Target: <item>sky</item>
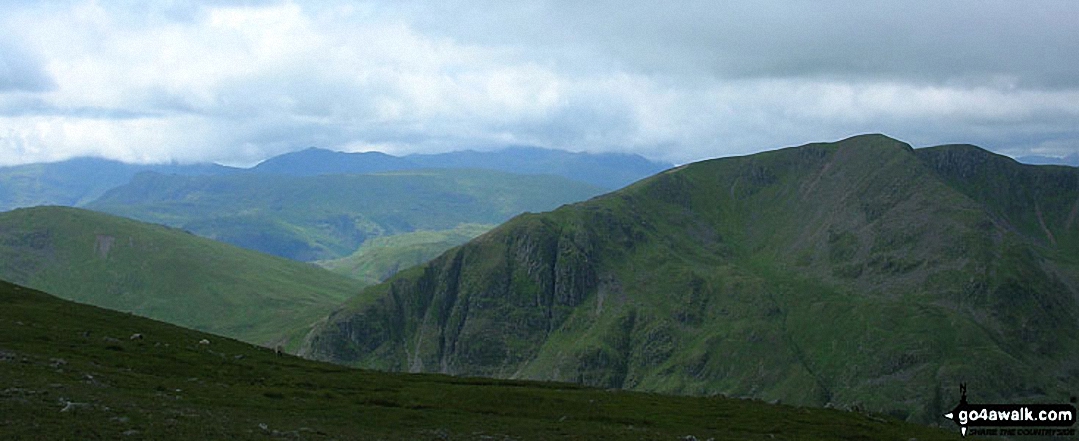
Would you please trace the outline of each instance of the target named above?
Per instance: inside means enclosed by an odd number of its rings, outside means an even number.
[[[0,0],[0,165],[55,161],[77,156],[97,156],[131,162],[210,162],[247,166],[274,155],[314,146],[341,151],[381,151],[395,155],[523,145],[592,152],[625,152],[679,164],[707,158],[744,154],[865,133],[882,133],[918,146],[968,142],[1009,156],[1079,154],[1079,2],[1068,0],[700,1],[646,2],[612,1],[386,1],[58,1]]]

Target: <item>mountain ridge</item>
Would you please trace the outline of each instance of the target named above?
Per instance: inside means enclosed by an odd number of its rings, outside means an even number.
[[[619,153],[588,153],[522,146],[512,146],[491,151],[464,150],[442,153],[395,156],[375,151],[349,153],[328,150],[314,147],[273,157],[251,168],[251,172],[273,173],[297,176],[314,176],[324,174],[357,174],[426,169],[481,169],[528,175],[554,175],[613,190],[673,166],[672,164],[648,160],[638,155]]]
[[[138,164],[94,157],[78,157],[56,162],[27,164],[0,167],[0,211],[23,207],[45,205],[84,206],[109,190],[127,183],[137,174],[144,172],[190,176],[209,176],[239,173],[278,174],[297,176],[315,176],[323,174],[361,174],[435,168],[476,168],[531,175],[540,174],[556,175],[602,187],[608,190],[620,187],[671,166],[667,163],[651,161],[637,155],[610,153],[590,154],[532,147],[510,147],[489,152],[463,151],[435,154],[413,154],[400,157],[378,152],[346,153],[311,147],[271,157],[249,168],[233,167],[209,163],[182,164],[178,163]]]
[[[391,370],[571,381],[604,387],[709,395],[715,392],[805,405],[856,405],[929,424],[939,418],[941,391],[962,380],[982,389],[990,399],[1057,398],[1078,386],[1079,269],[1072,240],[1076,226],[1066,221],[1078,195],[1076,171],[1028,169],[1009,159],[973,156],[959,147],[919,149],[882,135],[863,135],[832,143],[816,143],[736,158],[707,160],[664,172],[618,191],[542,214],[522,215],[428,263],[366,289],[307,335],[303,355],[350,365]],[[980,175],[999,187],[979,194],[954,182]],[[1003,170],[1029,178],[1014,186],[994,177]],[[1037,200],[1035,213],[1021,203],[1024,195],[1058,199]],[[1047,230],[1056,241],[1041,239]],[[978,353],[978,364],[966,360]]]
[[[272,157],[247,170],[254,173],[269,173],[284,174],[296,176],[315,176],[323,174],[363,174],[380,172],[409,170],[420,168],[406,159],[376,151],[351,153],[339,152],[313,147]]]

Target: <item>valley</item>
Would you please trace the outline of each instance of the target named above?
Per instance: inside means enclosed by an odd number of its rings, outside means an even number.
[[[452,229],[435,231],[419,231],[376,238],[367,241],[351,255],[337,259],[320,261],[315,262],[320,266],[334,272],[354,278],[368,285],[380,283],[400,271],[429,261],[451,248],[462,244],[492,229],[496,225],[482,224],[461,224]]]
[[[389,172],[370,174],[335,174],[311,176],[256,174],[249,173],[198,177],[141,173],[129,183],[109,191],[85,208],[148,222],[158,223],[184,229],[199,235],[252,250],[300,261],[330,260],[350,255],[368,239],[422,230],[432,231],[449,230],[466,223],[498,223],[524,211],[543,211],[600,194],[599,188],[558,177],[542,175],[518,175],[492,171],[444,169]]]

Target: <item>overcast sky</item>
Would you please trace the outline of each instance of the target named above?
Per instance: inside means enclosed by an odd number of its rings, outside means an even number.
[[[0,165],[59,160],[75,156],[100,156],[134,162],[207,161],[246,166],[272,155],[313,146],[345,151],[377,150],[393,154],[532,145],[578,151],[620,151],[678,163],[879,132],[922,146],[956,142],[973,143],[1008,155],[1039,154],[1061,156],[1079,151],[1079,1],[894,1],[508,2],[343,2],[219,1],[213,2],[149,1],[0,1]]]

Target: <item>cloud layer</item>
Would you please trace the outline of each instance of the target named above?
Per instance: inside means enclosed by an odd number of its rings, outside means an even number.
[[[164,2],[71,1],[42,5],[37,2],[14,3],[0,24],[0,165],[94,155],[137,162],[198,161],[249,164],[275,154],[310,146],[403,153],[526,144],[582,151],[624,151],[676,162],[757,151],[867,132],[882,132],[919,145],[969,141],[1007,154],[1063,155],[1079,151],[1079,14],[1079,3],[1064,1],[852,2],[681,2],[672,7],[630,2],[310,2],[215,2],[209,7]]]

